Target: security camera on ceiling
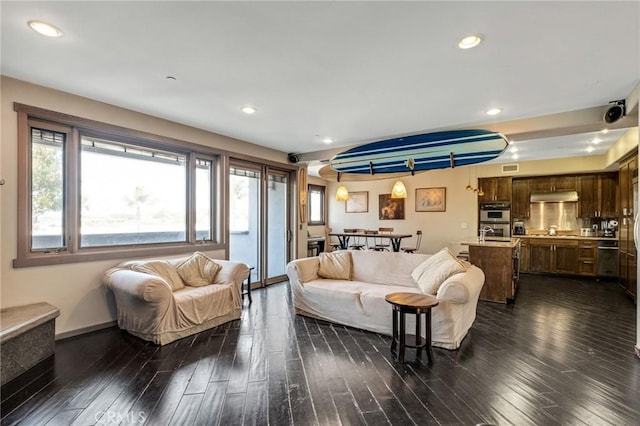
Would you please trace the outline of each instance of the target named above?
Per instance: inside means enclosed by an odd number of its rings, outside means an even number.
[[[288,156],[288,160],[289,162],[294,164],[299,162],[299,158],[298,155],[291,153],[289,153]]]
[[[611,106],[607,109],[604,115],[604,121],[609,124],[615,123],[625,115],[625,100],[614,101],[610,102]]]

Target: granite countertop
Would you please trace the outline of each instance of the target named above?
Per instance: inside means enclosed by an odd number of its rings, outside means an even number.
[[[537,239],[544,238],[563,239],[586,240],[596,240],[600,241],[603,240],[618,241],[618,237],[602,237],[604,236],[596,237],[584,237],[573,235],[560,235],[552,236],[542,234],[544,235],[519,235],[518,238],[524,238]]]
[[[500,238],[496,237],[487,239],[483,242],[479,241],[477,237],[471,237],[466,240],[460,242],[461,245],[476,246],[497,247],[512,248],[516,246],[520,243],[520,238]]]

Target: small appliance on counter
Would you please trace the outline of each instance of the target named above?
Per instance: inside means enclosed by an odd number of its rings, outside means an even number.
[[[595,235],[595,231],[591,228],[580,228],[580,236],[583,237],[594,237]]]
[[[513,227],[513,235],[524,235],[526,234],[526,230],[524,224],[524,222],[520,221],[515,221]]]
[[[606,225],[603,225],[603,234],[604,237],[614,238],[616,235],[616,230],[618,225],[618,221],[614,220],[609,221],[603,221],[603,224],[606,222]]]

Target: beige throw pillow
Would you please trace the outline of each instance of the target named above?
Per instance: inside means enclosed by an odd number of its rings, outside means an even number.
[[[217,273],[221,270],[221,266],[212,259],[200,252],[195,252],[195,253],[177,266],[176,269],[178,274],[186,284],[186,285],[195,287],[204,286],[214,283]]]
[[[412,278],[416,281],[417,285],[424,294],[430,294],[435,295],[443,282],[452,275],[466,270],[465,266],[460,262],[455,257],[446,247],[442,250],[430,257],[415,268],[412,272]]]
[[[166,260],[154,260],[152,261],[146,261],[142,263],[131,266],[131,269],[138,272],[142,272],[157,276],[165,280],[171,287],[173,291],[180,290],[185,288],[184,282],[178,274],[174,267]]]
[[[323,278],[349,280],[351,279],[352,260],[351,253],[347,251],[336,251],[338,252],[325,253],[321,253],[319,257],[319,266],[318,275]]]

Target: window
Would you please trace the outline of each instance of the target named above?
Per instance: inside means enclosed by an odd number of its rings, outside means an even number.
[[[33,127],[31,131],[32,146],[31,151],[31,223],[32,230],[31,235],[31,245],[33,250],[61,250],[65,249],[63,204],[64,200],[64,177],[63,173],[66,133],[59,132]]]
[[[121,245],[178,242],[186,242],[187,230],[186,223],[187,207],[186,202],[187,160],[185,155],[164,151],[154,150],[113,141],[83,136],[81,140],[80,172],[80,247],[112,246]]]
[[[309,184],[308,187],[308,225],[312,226],[325,225],[325,187],[317,185]]]
[[[219,157],[212,152],[193,151],[198,146],[51,112],[52,122],[38,109],[38,117],[31,117],[17,105],[19,121],[19,182],[18,256],[14,263],[16,267],[62,263],[122,257],[123,249],[143,256],[193,250],[193,244],[206,245],[201,249],[219,249],[225,247],[218,243],[219,228],[217,168]]]

